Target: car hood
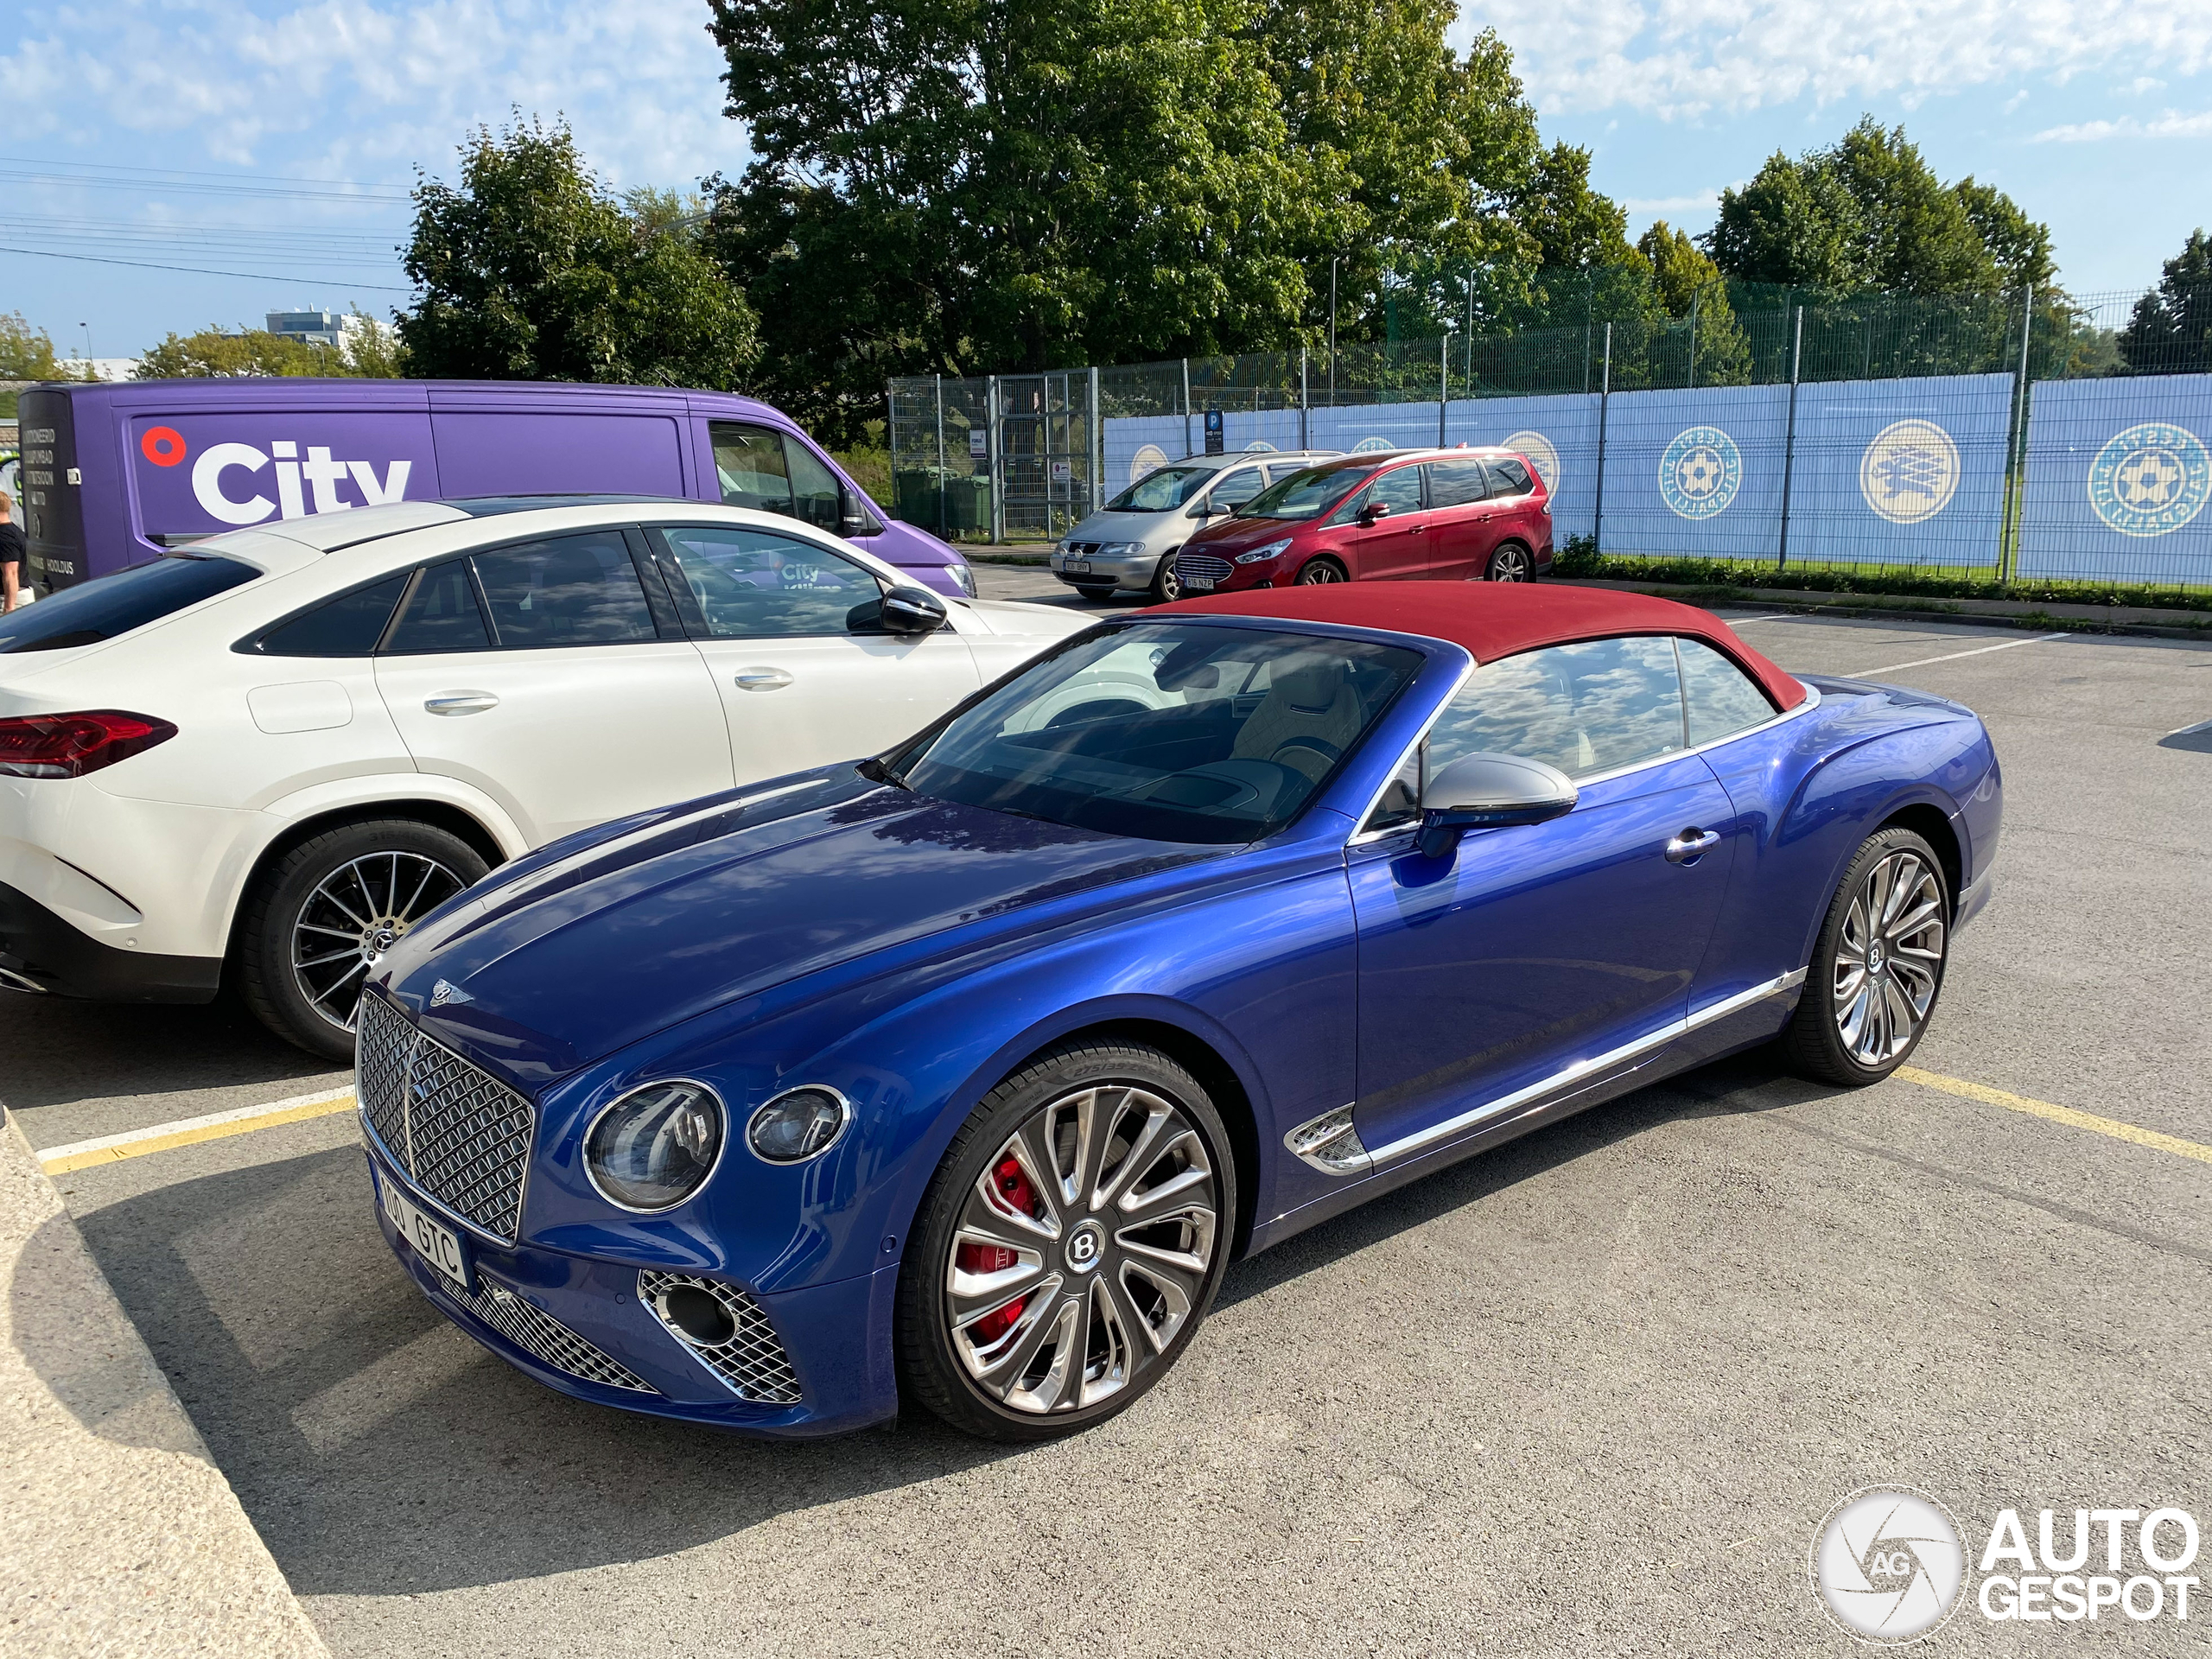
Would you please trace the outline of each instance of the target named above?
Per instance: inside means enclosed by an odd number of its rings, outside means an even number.
[[[1212,524],[1192,537],[1185,546],[1226,556],[1281,539],[1313,526],[1312,519],[1232,518]]]
[[[531,867],[506,887],[494,885],[441,917],[391,955],[381,986],[438,1037],[527,1085],[545,1082],[719,1005],[946,930],[1007,916],[1063,896],[1224,854],[1224,849],[1132,840],[1006,815],[823,775],[768,798],[725,798]]]

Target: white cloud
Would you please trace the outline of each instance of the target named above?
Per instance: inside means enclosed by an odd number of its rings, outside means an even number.
[[[161,137],[160,146],[137,146],[138,165],[179,165],[180,147],[216,162],[269,171],[398,179],[417,160],[444,172],[469,126],[505,119],[511,105],[550,118],[566,112],[589,160],[620,182],[678,182],[742,163],[741,130],[721,116],[721,56],[706,34],[707,8],[698,0],[618,0],[618,3],[562,3],[560,0],[315,0],[265,16],[220,0],[79,0],[18,24],[12,49],[0,58],[0,84],[9,87],[13,143],[56,154],[105,126]]]
[[[1909,106],[1927,97],[2036,76],[2059,81],[2113,64],[2130,68],[2150,63],[2168,74],[2190,74],[2212,62],[2212,10],[2199,0],[2162,5],[2132,0],[1590,0],[1563,9],[1553,0],[1465,0],[1458,37],[1491,25],[1515,48],[1516,64],[1540,109],[1550,113],[1624,107],[1655,115],[1689,118],[1808,100],[1821,105],[1882,96]]]
[[[1654,198],[1626,198],[1622,206],[1633,217],[1693,213],[1712,213],[1717,211],[1720,200],[1721,191],[1715,187],[1690,194]]]
[[[2116,138],[2197,138],[2212,137],[2212,111],[2187,115],[2170,111],[2161,117],[2146,123],[2131,116],[2056,126],[2034,134],[2032,143],[2094,143]]]

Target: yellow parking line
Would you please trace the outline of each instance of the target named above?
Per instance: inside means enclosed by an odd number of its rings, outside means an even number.
[[[1894,1075],[1913,1084],[2080,1128],[2201,1162],[2212,1163],[2212,1147],[2085,1112],[1908,1066],[1901,1066]]]
[[[41,1166],[49,1176],[194,1144],[353,1110],[357,1103],[351,1086],[157,1125],[133,1132],[57,1146],[39,1154]]]

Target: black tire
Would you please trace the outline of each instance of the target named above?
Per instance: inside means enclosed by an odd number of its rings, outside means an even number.
[[[1157,603],[1173,603],[1184,596],[1180,581],[1173,567],[1178,550],[1172,550],[1160,560],[1151,588],[1152,599]]]
[[[1203,1086],[1162,1052],[1135,1044],[1071,1042],[1046,1051],[998,1085],[972,1112],[947,1149],[913,1222],[899,1282],[894,1330],[904,1394],[962,1431],[1001,1442],[1033,1443],[1088,1428],[1126,1408],[1162,1377],[1186,1349],[1211,1306],[1227,1261],[1236,1216],[1236,1173],[1227,1131]],[[1015,1241],[1033,1240],[1034,1268],[1006,1251],[963,1269],[970,1274],[1021,1269],[1029,1275],[1001,1290],[972,1294],[965,1319],[954,1304],[955,1252],[994,1248],[961,1241],[977,1215]],[[999,1178],[1014,1159],[1017,1141],[1076,1156],[1078,1196],[1052,1189],[1065,1164],[1044,1175],[1046,1219],[1016,1230],[992,1213],[1038,1195],[1016,1162],[1012,1185]],[[1131,1094],[1071,1125],[1065,1117],[1086,1090],[1118,1085],[1171,1109],[1142,1168],[1124,1171],[1132,1153],[1123,1128],[1154,1108]],[[1166,1274],[1124,1248],[1122,1235],[1147,1233],[1157,1260],[1164,1227],[1205,1256],[1204,1271]],[[1192,1217],[1212,1204],[1211,1228],[1171,1211],[1152,1222],[1120,1225],[1128,1194],[1164,1188],[1169,1180],[1184,1183],[1161,1200],[1188,1201]],[[1003,1388],[995,1389],[972,1374],[963,1357],[1002,1344]],[[1116,1227],[1103,1227],[1079,1192],[1083,1172],[1095,1164],[1094,1196],[1103,1183]],[[1077,1368],[1059,1354],[1054,1328],[1081,1331]],[[1078,1265],[1078,1234],[1090,1235],[1089,1265]],[[1056,1399],[1072,1375],[1074,1400],[1053,1408]],[[1161,1293],[1164,1285],[1186,1305],[1179,1313]],[[1103,1396],[1084,1404],[1095,1375]],[[1114,1382],[1116,1353],[1122,1353],[1121,1381]],[[1190,1179],[1201,1163],[1211,1179]],[[1169,1332],[1160,1340],[1154,1314]]]
[[[1942,863],[1922,836],[1897,826],[1867,838],[1847,867],[1823,921],[1797,1007],[1779,1041],[1792,1069],[1812,1079],[1847,1087],[1867,1086],[1887,1077],[1909,1058],[1933,1017],[1947,964],[1953,900]],[[1890,863],[1889,887],[1904,887],[1906,902],[1890,911],[1878,942],[1862,938],[1871,877]],[[1866,996],[1855,1036],[1850,1016]],[[1914,923],[1923,909],[1930,911],[1925,924]],[[1853,976],[1854,963],[1872,964]],[[1878,903],[1888,909],[1887,891]]]
[[[248,1008],[269,1028],[306,1051],[334,1060],[350,1061],[354,1052],[351,1015],[365,972],[345,956],[344,933],[357,931],[356,954],[360,955],[384,929],[394,938],[448,897],[482,878],[489,868],[479,851],[448,831],[419,821],[393,818],[348,823],[313,836],[264,870],[248,893],[238,931],[238,984]],[[308,936],[327,939],[336,956],[327,967],[295,968],[294,943]],[[361,884],[357,895],[343,875],[351,866]],[[309,991],[327,982],[327,1001],[318,1003]],[[317,896],[334,880],[341,883],[337,897]],[[334,982],[342,972],[351,985]]]
[[[1486,564],[1484,579],[1491,582],[1533,582],[1535,579],[1535,555],[1523,544],[1517,542],[1505,542],[1494,550]]]
[[[1351,579],[1342,563],[1331,557],[1320,556],[1310,560],[1299,569],[1294,585],[1324,585],[1344,582]]]

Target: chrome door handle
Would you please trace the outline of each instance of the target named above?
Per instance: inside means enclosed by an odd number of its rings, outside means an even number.
[[[734,683],[739,690],[751,691],[766,691],[785,688],[793,683],[793,677],[785,671],[772,668],[755,668],[741,671],[734,676]]]
[[[1669,862],[1682,864],[1692,862],[1719,844],[1722,838],[1719,832],[1693,828],[1685,830],[1666,844],[1664,856]]]
[[[458,716],[484,712],[497,707],[500,701],[494,694],[471,691],[450,693],[426,699],[423,706],[427,713],[444,716]]]

